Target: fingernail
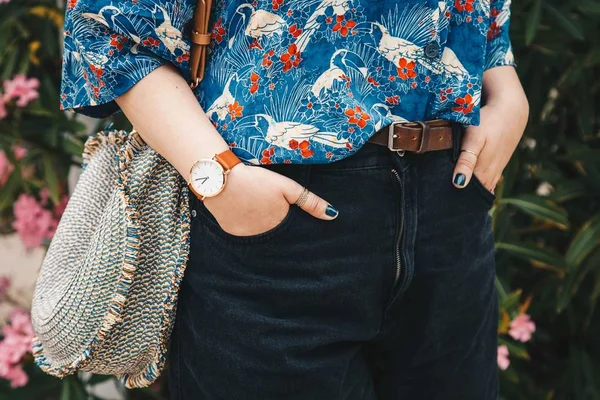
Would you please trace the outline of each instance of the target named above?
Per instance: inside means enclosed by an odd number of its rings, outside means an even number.
[[[457,173],[459,174],[456,174],[453,181],[455,185],[457,185],[461,187],[465,185],[466,180],[466,176],[462,173]]]
[[[330,204],[328,204],[325,212],[327,216],[332,217],[332,218],[337,216],[338,214],[338,210]]]

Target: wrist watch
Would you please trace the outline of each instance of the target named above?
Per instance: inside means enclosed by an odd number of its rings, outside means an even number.
[[[213,197],[220,193],[225,187],[227,175],[235,165],[241,163],[241,160],[229,149],[217,154],[211,158],[201,159],[195,162],[190,169],[190,176],[188,184],[193,193],[202,201],[207,197]]]

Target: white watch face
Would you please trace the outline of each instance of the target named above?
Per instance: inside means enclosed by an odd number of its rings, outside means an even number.
[[[204,159],[199,161],[193,166],[191,176],[191,183],[195,191],[199,194],[205,197],[209,197],[214,196],[220,192],[223,188],[225,181],[224,171],[222,166],[217,161],[209,159]]]

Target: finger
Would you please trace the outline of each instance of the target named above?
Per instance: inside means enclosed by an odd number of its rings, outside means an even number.
[[[291,204],[295,204],[314,217],[325,220],[330,220],[335,219],[338,215],[338,210],[326,201],[310,191],[305,192],[305,188],[302,186],[294,182],[295,184],[287,190],[284,190],[284,195],[287,201]]]
[[[465,135],[462,143],[461,152],[455,166],[453,177],[453,185],[458,188],[463,188],[467,186],[471,179],[477,162],[478,156],[483,148],[483,144],[476,135]]]

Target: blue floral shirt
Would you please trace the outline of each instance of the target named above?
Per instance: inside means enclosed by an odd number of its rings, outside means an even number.
[[[489,68],[514,64],[509,36],[510,0],[214,0],[211,18],[211,40],[205,77],[195,92],[199,102],[217,129],[240,158],[251,163],[328,163],[353,154],[377,130],[394,121],[409,121],[441,118],[472,125],[478,125],[483,72]],[[69,0],[65,23],[61,107],[96,117],[104,117],[120,110],[114,100],[158,66],[172,62],[187,79],[190,43],[187,39],[196,0]]]

